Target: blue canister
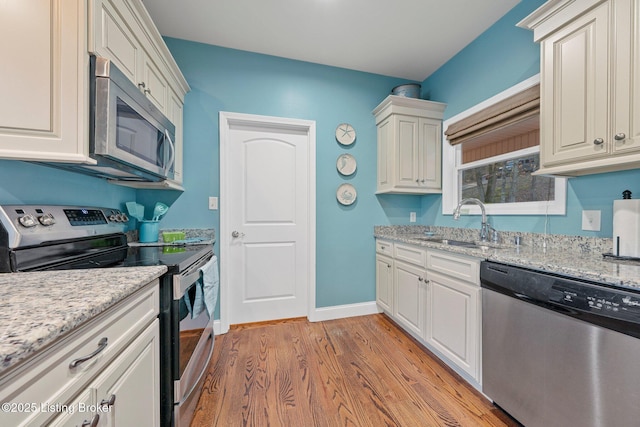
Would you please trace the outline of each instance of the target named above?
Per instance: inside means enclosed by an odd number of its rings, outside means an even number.
[[[154,221],[144,220],[139,222],[139,243],[154,243],[158,241],[159,233],[159,221]]]

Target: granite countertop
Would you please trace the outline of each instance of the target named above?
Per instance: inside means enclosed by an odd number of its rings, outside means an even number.
[[[65,334],[106,310],[167,271],[166,266],[100,269],[15,273],[0,273],[0,376],[10,368],[33,355]]]
[[[610,251],[611,239],[600,239],[577,236],[545,235],[530,233],[504,233],[503,243],[497,248],[469,248],[415,239],[425,236],[425,232],[451,239],[473,241],[477,236],[478,230],[458,229],[445,227],[403,226],[374,227],[374,237],[463,254],[492,261],[599,282],[640,291],[640,263],[631,261],[618,261],[604,258],[602,254]],[[524,244],[520,246],[513,244],[513,235],[525,234]]]

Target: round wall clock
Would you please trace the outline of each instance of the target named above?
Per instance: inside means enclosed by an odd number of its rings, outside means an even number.
[[[346,123],[341,123],[336,129],[335,135],[338,142],[343,145],[350,145],[355,141],[356,137],[356,132],[354,128],[350,124]]]

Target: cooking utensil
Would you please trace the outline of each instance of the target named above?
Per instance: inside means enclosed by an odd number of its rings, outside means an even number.
[[[156,202],[154,209],[152,221],[159,221],[160,217],[162,217],[167,212],[169,207],[166,205],[160,202]]]
[[[139,221],[142,221],[144,218],[144,206],[135,202],[126,202],[127,212],[128,210],[129,215]]]

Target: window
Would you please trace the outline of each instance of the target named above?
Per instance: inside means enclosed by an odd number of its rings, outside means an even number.
[[[565,214],[566,206],[566,179],[532,174],[539,168],[539,121],[537,113],[511,122],[507,126],[496,128],[485,134],[479,133],[459,144],[452,146],[445,135],[443,139],[443,214],[451,214],[461,199],[471,197],[479,199],[485,203],[487,213],[495,215],[532,214]],[[443,128],[448,129],[451,123],[458,123],[472,116],[481,116],[502,101],[507,100],[538,84],[540,76],[535,76],[446,121]],[[472,214],[479,214],[481,209],[473,204],[465,207]]]

